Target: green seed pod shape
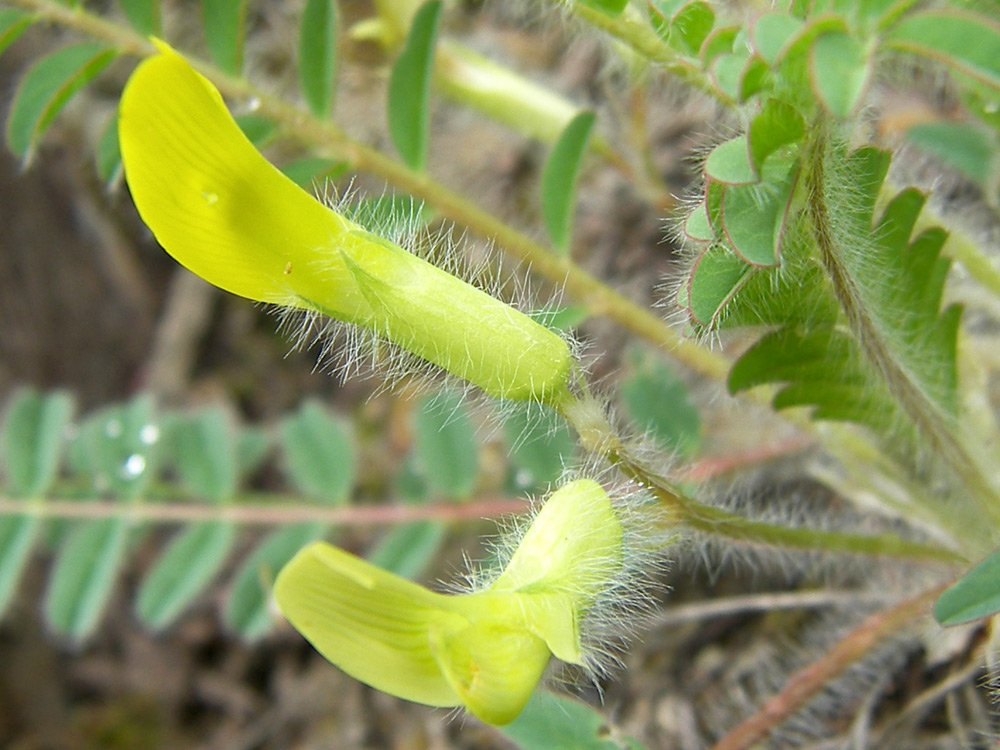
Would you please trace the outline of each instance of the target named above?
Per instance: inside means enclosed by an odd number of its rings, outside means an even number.
[[[312,310],[365,328],[497,397],[557,403],[566,398],[572,358],[567,342],[524,314],[416,256],[372,234],[315,199],[274,168],[250,143],[228,112],[218,91],[169,46],[158,42],[160,53],[137,66],[122,95],[119,130],[124,170],[137,209],[162,246],[181,264],[216,286],[254,300]]]

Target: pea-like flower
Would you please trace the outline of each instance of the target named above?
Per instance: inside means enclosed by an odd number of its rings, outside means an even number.
[[[314,198],[273,167],[240,131],[215,87],[166,44],[157,42],[160,53],[142,62],[131,76],[121,99],[119,131],[125,177],[140,215],[164,249],[189,270],[222,289],[253,300],[317,312],[363,327],[497,397],[556,404],[565,399],[572,358],[565,340],[526,315],[400,247],[373,234]]]
[[[391,695],[431,706],[447,707],[462,706],[488,724],[504,725],[517,717],[538,683],[552,655],[571,664],[586,665],[586,652],[581,637],[581,622],[597,600],[618,577],[623,565],[623,527],[608,495],[597,482],[581,478],[565,485],[548,497],[499,575],[491,584],[468,594],[439,594],[381,569],[322,541],[304,549],[279,573],[273,593],[283,614],[327,659],[358,680]]]

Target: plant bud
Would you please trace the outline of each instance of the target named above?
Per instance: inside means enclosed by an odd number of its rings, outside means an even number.
[[[163,248],[188,269],[222,289],[254,300],[312,310],[363,327],[497,397],[557,403],[565,399],[572,358],[566,341],[524,314],[352,222],[301,189],[268,162],[247,139],[228,112],[218,91],[166,44],[157,43],[161,53],[139,64],[122,95],[119,126],[124,172],[137,209]]]

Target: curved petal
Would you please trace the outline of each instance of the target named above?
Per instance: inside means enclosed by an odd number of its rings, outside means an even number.
[[[432,648],[430,633],[432,628],[451,632],[469,627],[469,620],[447,608],[451,597],[436,593],[381,569],[331,545],[320,542],[304,548],[282,570],[275,583],[274,594],[279,607],[285,616],[315,647],[322,655],[349,675],[379,690],[401,698],[432,706],[459,706],[464,702],[442,673],[437,656]]]
[[[328,313],[351,321],[366,318],[370,310],[343,264],[337,245],[356,225],[340,217],[289,180],[261,156],[235,123],[217,90],[166,44],[158,43],[161,53],[142,62],[129,79],[121,100],[119,130],[124,172],[137,209],[162,246],[179,262],[209,282],[235,294],[255,300],[306,307],[320,306]]]

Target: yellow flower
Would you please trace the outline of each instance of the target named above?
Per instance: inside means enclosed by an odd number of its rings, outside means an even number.
[[[557,403],[565,398],[572,358],[565,340],[527,316],[474,287],[346,219],[298,187],[258,153],[229,114],[218,91],[167,45],[157,42],[160,53],[137,66],[122,95],[119,128],[124,172],[138,211],[164,249],[188,269],[222,289],[257,301],[312,310],[365,328],[497,397]]]
[[[288,620],[329,660],[355,678],[386,693],[423,704],[444,707],[462,706],[485,722],[502,726],[516,718],[533,692],[551,656],[572,664],[585,664],[579,624],[603,590],[613,582],[621,569],[623,530],[606,492],[592,480],[574,480],[552,494],[531,524],[499,577],[482,591],[453,595],[438,594],[379,568],[326,543],[315,543],[302,550],[279,574],[274,589],[276,601]]]

